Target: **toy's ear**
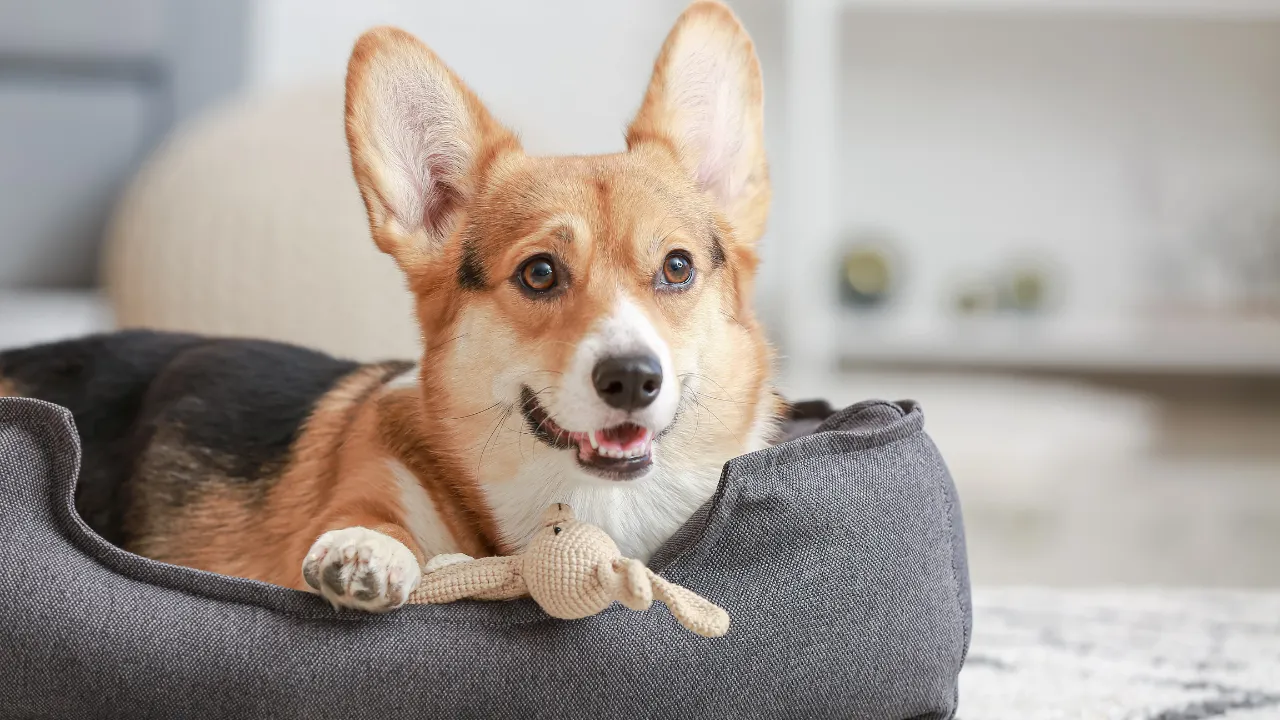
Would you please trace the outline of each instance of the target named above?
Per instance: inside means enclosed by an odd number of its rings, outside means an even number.
[[[488,557],[475,560],[465,560],[432,564],[430,560],[418,587],[410,597],[410,602],[435,604],[446,603],[468,598],[489,600],[508,599],[523,595],[527,591],[512,557]],[[452,560],[457,556],[444,556]]]
[[[653,589],[646,566],[638,560],[627,558],[618,558],[611,564],[602,564],[597,569],[602,583],[618,601],[632,610],[643,611],[651,606],[653,599]]]
[[[556,503],[549,506],[543,513],[543,526],[545,527],[575,520],[575,513],[569,505],[562,503]]]
[[[690,631],[702,636],[711,638],[724,636],[729,628],[730,620],[726,611],[713,603],[683,587],[670,582],[645,568],[652,586],[653,596],[664,602],[679,622]]]

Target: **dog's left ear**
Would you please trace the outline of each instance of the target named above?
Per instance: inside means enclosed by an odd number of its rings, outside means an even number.
[[[716,201],[742,241],[753,242],[763,233],[771,193],[763,140],[763,88],[760,68],[751,38],[729,8],[718,2],[699,0],[683,11],[662,47],[640,111],[627,130],[628,149],[655,143],[670,148],[697,184]]]

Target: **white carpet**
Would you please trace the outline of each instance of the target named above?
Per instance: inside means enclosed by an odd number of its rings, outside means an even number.
[[[1174,591],[1144,590],[1090,591],[978,589],[974,598],[974,637],[961,679],[959,720],[1247,720],[1280,719],[1280,592]]]

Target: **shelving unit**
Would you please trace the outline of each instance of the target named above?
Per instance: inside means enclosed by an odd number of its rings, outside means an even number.
[[[1039,326],[1015,321],[981,320],[956,324],[940,332],[914,333],[907,329],[880,328],[867,334],[859,331],[864,324],[845,317],[836,353],[842,362],[864,366],[967,368],[989,370],[1025,369],[1047,371],[1205,375],[1243,374],[1271,376],[1280,374],[1280,325],[1269,323],[1238,323],[1196,327],[1138,328],[1126,333],[1105,333],[1050,324]]]
[[[842,362],[908,365],[946,364],[1000,368],[1037,368],[1069,371],[1184,372],[1214,374],[1259,373],[1280,375],[1280,322],[1220,323],[1199,327],[1167,325],[1157,328],[1131,323],[1126,333],[1092,332],[1078,324],[1070,330],[1049,323],[1042,328],[1025,321],[1017,332],[1002,320],[951,322],[941,317],[926,328],[897,327],[890,318],[858,319],[840,307],[832,269],[834,242],[846,228],[842,216],[845,206],[858,198],[849,196],[841,177],[842,106],[845,96],[842,38],[849,13],[935,19],[941,14],[986,18],[1038,18],[1064,16],[1071,19],[1173,19],[1214,22],[1248,20],[1268,21],[1280,29],[1280,0],[789,0],[786,5],[785,56],[786,150],[775,185],[785,197],[787,212],[778,236],[787,250],[778,256],[788,287],[781,294],[786,319],[780,337],[788,373],[826,373]]]
[[[1275,0],[833,0],[833,4],[845,9],[910,9],[956,11],[1042,12],[1095,13],[1138,15],[1158,17],[1239,18],[1280,18],[1280,3]]]

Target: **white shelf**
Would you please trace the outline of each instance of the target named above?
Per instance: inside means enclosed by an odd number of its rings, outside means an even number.
[[[935,327],[852,329],[841,314],[834,282],[827,282],[835,240],[840,234],[845,201],[840,152],[846,129],[841,123],[841,97],[853,91],[844,86],[842,49],[848,24],[841,21],[845,13],[912,12],[928,22],[928,13],[967,12],[989,16],[1034,14],[1102,18],[1180,18],[1200,20],[1209,39],[1224,37],[1211,23],[1218,20],[1257,20],[1280,24],[1280,0],[790,0],[786,5],[785,107],[787,140],[785,152],[776,156],[779,196],[788,199],[782,238],[832,238],[832,242],[792,242],[773,264],[787,281],[787,290],[779,292],[782,318],[779,335],[786,368],[801,375],[829,370],[837,360],[916,367],[968,366],[1010,370],[1036,368],[1050,370],[1280,375],[1280,323],[1270,328],[1217,327],[1188,330],[1177,328],[1128,328],[1120,332],[1099,332],[1087,327],[1074,331],[1039,329],[1033,332],[959,329],[938,318]],[[1117,237],[1131,228],[1112,229]]]
[[[1122,332],[1092,332],[1085,328],[1042,327],[979,321],[925,333],[894,328],[890,323],[865,324],[846,318],[837,355],[843,363],[906,366],[963,366],[971,368],[1198,374],[1247,374],[1280,375],[1280,323],[1235,323],[1194,326],[1138,327]]]
[[[848,9],[867,10],[912,10],[1077,13],[1216,19],[1280,18],[1280,1],[1276,0],[834,0],[836,4]]]

